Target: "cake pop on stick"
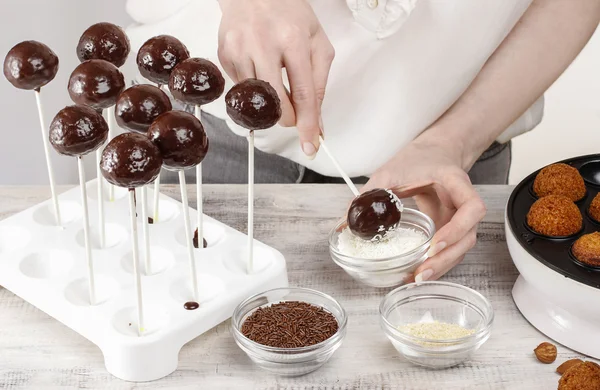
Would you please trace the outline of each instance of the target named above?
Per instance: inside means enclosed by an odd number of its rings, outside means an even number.
[[[169,89],[175,99],[187,104],[194,105],[195,109],[195,115],[201,122],[201,106],[208,104],[220,97],[224,90],[225,81],[218,67],[211,62],[207,60],[199,58],[189,58],[179,63],[172,71],[169,80]],[[203,228],[202,173],[202,165],[201,163],[196,166],[197,211],[197,228],[194,233],[194,237],[193,241],[196,248],[200,248],[200,242],[203,242],[202,247],[206,247],[208,242],[204,239]]]
[[[160,115],[152,124],[148,131],[148,137],[159,149],[163,158],[163,166],[169,170],[178,171],[180,183],[183,208],[184,224],[191,274],[193,294],[194,301],[198,302],[198,293],[197,278],[189,216],[187,193],[184,169],[192,168],[202,162],[208,150],[209,142],[201,122],[194,115],[181,111],[172,110]]]
[[[137,230],[135,196],[135,188],[142,187],[155,180],[159,173],[162,163],[162,157],[158,149],[145,135],[134,133],[125,133],[116,137],[108,143],[103,152],[100,165],[102,173],[106,180],[113,185],[129,189],[129,199],[133,255],[133,271],[135,280],[137,304],[138,324],[138,335],[142,335],[144,328],[143,303],[141,280],[139,265],[139,256]]]
[[[179,62],[189,58],[189,52],[186,46],[175,37],[168,35],[160,35],[148,39],[139,49],[136,59],[137,66],[142,76],[151,81],[157,84],[158,88],[162,88],[162,85],[168,84],[171,72]],[[157,222],[159,218],[160,175],[154,183],[154,221]]]
[[[41,88],[54,79],[57,73],[59,66],[59,60],[55,53],[45,44],[35,41],[24,41],[14,46],[6,55],[3,66],[3,72],[8,81],[16,88],[27,90],[34,90],[35,94],[40,125],[52,199],[54,214],[57,226],[62,226],[59,202],[55,187],[55,183],[53,170],[51,162],[47,131],[44,122],[41,98],[40,96]]]
[[[118,98],[114,110],[117,123],[122,127],[131,131],[145,135],[151,123],[161,114],[172,109],[171,101],[163,91],[152,85],[135,85],[121,92]],[[142,212],[142,223],[144,239],[145,255],[145,266],[146,274],[151,274],[151,256],[149,248],[149,233],[148,224],[150,221],[147,215],[147,193],[146,186],[141,186]]]
[[[378,241],[384,238],[398,227],[403,209],[403,205],[401,201],[393,191],[386,189],[373,189],[358,196],[353,200],[349,208],[347,216],[348,227],[353,234],[365,240],[374,241]]]
[[[81,105],[67,106],[57,113],[50,125],[49,136],[50,143],[59,154],[77,157],[83,209],[83,225],[88,274],[90,302],[93,306],[96,301],[95,291],[94,272],[89,230],[89,218],[86,189],[85,175],[82,157],[87,154],[99,148],[106,140],[108,136],[108,126],[102,116],[92,108]]]
[[[228,91],[225,98],[228,114],[235,123],[250,130],[248,140],[249,144],[248,191],[248,261],[247,268],[249,273],[253,273],[253,214],[254,192],[254,130],[266,129],[275,125],[279,120],[282,114],[280,100],[274,88],[267,82],[256,79],[246,79],[237,84]]]
[[[130,51],[130,43],[126,34],[122,28],[111,23],[102,22],[93,25],[86,29],[81,36],[76,49],[77,55],[81,62],[92,59],[99,59],[108,61],[117,67],[121,67],[125,63]],[[112,114],[110,110],[106,119],[109,127],[109,140],[114,137],[113,130],[113,121]],[[114,201],[114,186],[109,185],[109,200]]]
[[[98,111],[102,111],[115,104],[118,96],[124,88],[125,84],[123,75],[116,66],[106,60],[96,59],[92,59],[83,62],[77,66],[71,74],[68,85],[69,94],[72,100],[77,104],[87,105]],[[99,166],[101,151],[98,147],[96,154],[99,225],[100,247],[103,248],[105,243],[104,193],[103,188],[103,181]]]

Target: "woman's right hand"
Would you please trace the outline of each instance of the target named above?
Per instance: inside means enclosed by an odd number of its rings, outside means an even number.
[[[334,50],[311,7],[306,0],[219,0],[222,11],[222,18],[219,31],[219,59],[224,69],[235,83],[248,78],[257,78],[269,82],[276,90],[281,100],[282,110],[281,126],[297,126],[302,149],[307,156],[314,157],[319,147],[319,135],[321,131],[320,107],[324,97],[330,67],[334,57]],[[282,68],[286,69],[290,90],[289,95],[282,81]]]

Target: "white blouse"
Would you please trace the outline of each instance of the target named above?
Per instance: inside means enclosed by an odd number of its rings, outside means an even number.
[[[336,56],[331,69],[322,114],[327,143],[346,172],[351,176],[370,175],[444,113],[461,95],[476,76],[486,61],[524,13],[532,0],[309,0],[336,51]],[[133,49],[138,49],[147,38],[161,34],[170,34],[180,39],[188,48],[192,56],[207,58],[220,66],[217,56],[218,30],[221,14],[217,0],[127,0],[127,10],[136,23],[127,29]],[[255,133],[255,144],[258,149],[283,156],[325,175],[337,177],[337,172],[325,154],[319,153],[314,160],[308,160],[301,150],[295,128],[276,127]],[[543,97],[497,139],[501,143],[533,128],[541,121],[543,110]],[[206,112],[225,120],[232,131],[242,137],[248,132],[228,119],[223,98],[203,107]],[[125,71],[136,72],[139,83],[144,81],[136,71],[134,54]],[[226,92],[233,84],[223,71],[226,81]]]

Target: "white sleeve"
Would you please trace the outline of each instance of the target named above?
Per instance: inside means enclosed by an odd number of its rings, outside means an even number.
[[[542,121],[544,110],[544,95],[542,95],[530,108],[506,129],[496,140],[498,143],[506,143],[515,137],[531,130],[537,126]]]
[[[126,11],[135,22],[142,24],[151,24],[168,18],[176,13],[192,1],[206,1],[204,0],[126,0]]]

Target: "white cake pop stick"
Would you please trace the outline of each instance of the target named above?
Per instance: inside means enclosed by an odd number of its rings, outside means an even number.
[[[202,162],[196,166],[196,179],[197,201],[197,214],[198,248],[204,248],[203,221],[203,203],[202,180]],[[201,108],[198,104],[195,107],[195,115],[201,122]]]
[[[254,131],[250,130],[248,138],[248,144],[249,148],[248,153],[248,226],[247,231],[248,243],[248,254],[247,273],[250,274],[253,272],[253,227],[254,205]]]
[[[137,298],[138,336],[141,336],[144,330],[143,301],[142,296],[141,280],[139,266],[139,255],[137,231],[135,196],[135,189],[129,189],[129,198],[130,216],[131,226],[132,242],[133,264],[133,271],[135,279],[136,294]]]
[[[154,187],[153,208],[153,223],[157,223],[159,219],[159,205],[160,185],[160,172],[154,182]]]
[[[113,139],[115,135],[114,132],[115,132],[114,127],[115,120],[114,113],[114,108],[108,108],[108,118],[107,120],[109,128],[108,142]],[[109,192],[109,201],[112,202],[115,200],[115,186],[109,183],[108,182]]]
[[[186,240],[190,265],[191,277],[192,281],[193,297],[196,302],[198,302],[198,288],[196,268],[192,242],[193,240],[190,224],[186,183],[185,174],[183,170],[179,170],[179,176],[184,220],[184,227],[186,236]]]
[[[319,139],[322,150],[326,153],[341,176],[344,180],[355,196],[359,196],[360,193],[354,184],[349,177],[344,171],[327,147],[322,136],[319,136]]]
[[[149,234],[149,228],[147,212],[147,191],[145,186],[141,186],[141,204],[142,210],[141,214],[142,218],[142,226],[144,239],[145,257],[145,269],[146,275],[152,275],[151,266],[150,241]]]
[[[89,296],[91,305],[95,305],[96,301],[96,293],[93,262],[89,230],[89,218],[86,186],[85,173],[82,156],[77,157],[78,165],[79,178],[83,208],[84,240],[88,270]]]
[[[44,123],[41,99],[40,96],[40,91],[36,89],[35,94],[38,112],[41,130],[44,149],[49,180],[54,212],[57,226],[62,227],[62,224],[60,210],[57,193],[56,194],[54,175],[50,157],[49,148],[49,143],[47,130]]]

